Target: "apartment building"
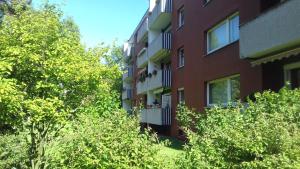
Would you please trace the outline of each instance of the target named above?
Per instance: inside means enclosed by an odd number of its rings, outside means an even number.
[[[124,46],[125,59],[128,67],[123,77],[123,107],[128,110],[135,106],[142,106],[141,125],[149,125],[160,133],[175,136],[179,136],[181,132],[176,120],[176,107],[181,102],[185,102],[186,105],[199,111],[216,104],[226,104],[240,100],[244,101],[254,93],[269,89],[277,91],[284,86],[285,82],[289,81],[292,88],[300,87],[300,23],[299,19],[300,1],[296,0],[186,0],[150,0],[148,9],[131,37]]]

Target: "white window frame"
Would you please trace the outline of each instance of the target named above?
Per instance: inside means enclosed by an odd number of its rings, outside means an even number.
[[[291,70],[300,68],[300,62],[295,62],[297,63],[293,63],[284,65],[284,82],[286,83],[290,83],[291,81]],[[290,85],[289,87],[291,87]]]
[[[178,62],[178,68],[184,67],[185,63],[185,54],[184,47],[182,47],[177,50]],[[183,58],[182,56],[183,53]]]
[[[226,80],[227,86],[227,103],[220,103],[224,106],[227,106],[228,104],[231,100],[231,79],[238,77],[240,77],[239,73],[238,75],[229,76],[224,78],[219,79],[207,82],[207,105],[208,107],[212,107],[216,105],[217,104],[211,103],[210,102],[210,90],[209,85],[215,83],[219,82],[224,81]]]
[[[180,27],[184,26],[185,20],[184,16],[185,12],[184,14],[185,9],[184,11],[184,7],[183,5],[180,9],[179,7],[178,14],[178,28],[182,28]]]
[[[185,92],[184,88],[179,88],[177,91],[178,97],[177,95],[178,99],[178,104],[185,103],[185,95],[184,93],[183,101],[182,101],[179,99],[183,96],[181,96],[181,92]]]
[[[230,20],[237,16],[239,16],[239,12],[236,12],[236,13],[230,16],[223,21],[218,24],[212,28],[207,31],[207,54],[208,54],[212,53],[226,46],[239,40],[240,38],[240,36],[237,40],[231,41],[230,38]],[[226,33],[227,43],[223,45],[212,50],[210,50],[210,36],[209,36],[211,32],[212,32],[221,26],[225,24],[226,26]]]

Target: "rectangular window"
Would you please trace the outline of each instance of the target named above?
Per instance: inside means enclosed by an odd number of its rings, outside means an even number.
[[[285,83],[288,84],[291,89],[293,89],[300,88],[300,62],[294,62],[296,63],[287,64],[289,65],[284,65],[284,75]]]
[[[237,14],[235,14],[213,28],[208,31],[207,36],[207,49],[208,53],[210,53],[223,47],[238,40],[239,40],[239,15]]]
[[[182,89],[178,89],[178,101],[179,105],[180,103],[184,103],[185,102],[184,89],[185,88],[180,88]]]
[[[207,87],[207,104],[210,105],[219,104],[223,104],[225,105],[230,102],[236,102],[240,97],[240,77],[238,76],[235,76],[231,77],[223,79],[210,82],[208,82]]]
[[[178,51],[178,67],[183,67],[184,65],[184,59],[185,61],[184,54],[184,48],[180,48]]]
[[[184,7],[183,7],[179,9],[178,12],[178,26],[179,28],[183,26],[184,24]]]

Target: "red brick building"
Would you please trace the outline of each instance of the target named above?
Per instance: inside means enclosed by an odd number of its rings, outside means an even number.
[[[207,107],[217,104],[226,104],[240,100],[244,101],[248,96],[260,91],[271,89],[276,91],[283,87],[286,81],[290,82],[292,88],[299,87],[300,81],[300,22],[299,17],[300,1],[295,0],[173,0],[150,0],[148,9],[131,37],[124,46],[125,59],[128,66],[123,78],[123,107],[128,110],[135,106],[143,105],[141,116],[141,123],[149,125],[160,133],[174,136],[178,136],[180,132],[176,119],[176,106],[183,101],[190,107],[202,111]]]

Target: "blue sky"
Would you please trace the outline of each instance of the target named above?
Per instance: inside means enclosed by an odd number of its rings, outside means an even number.
[[[64,12],[65,16],[72,17],[80,29],[82,37],[82,42],[86,44],[88,47],[92,47],[102,42],[109,44],[114,40],[117,39],[119,44],[121,44],[125,41],[129,39],[135,28],[144,14],[148,7],[148,0],[49,0],[50,3],[60,4],[61,8]],[[33,0],[35,6],[38,6],[44,0]]]

